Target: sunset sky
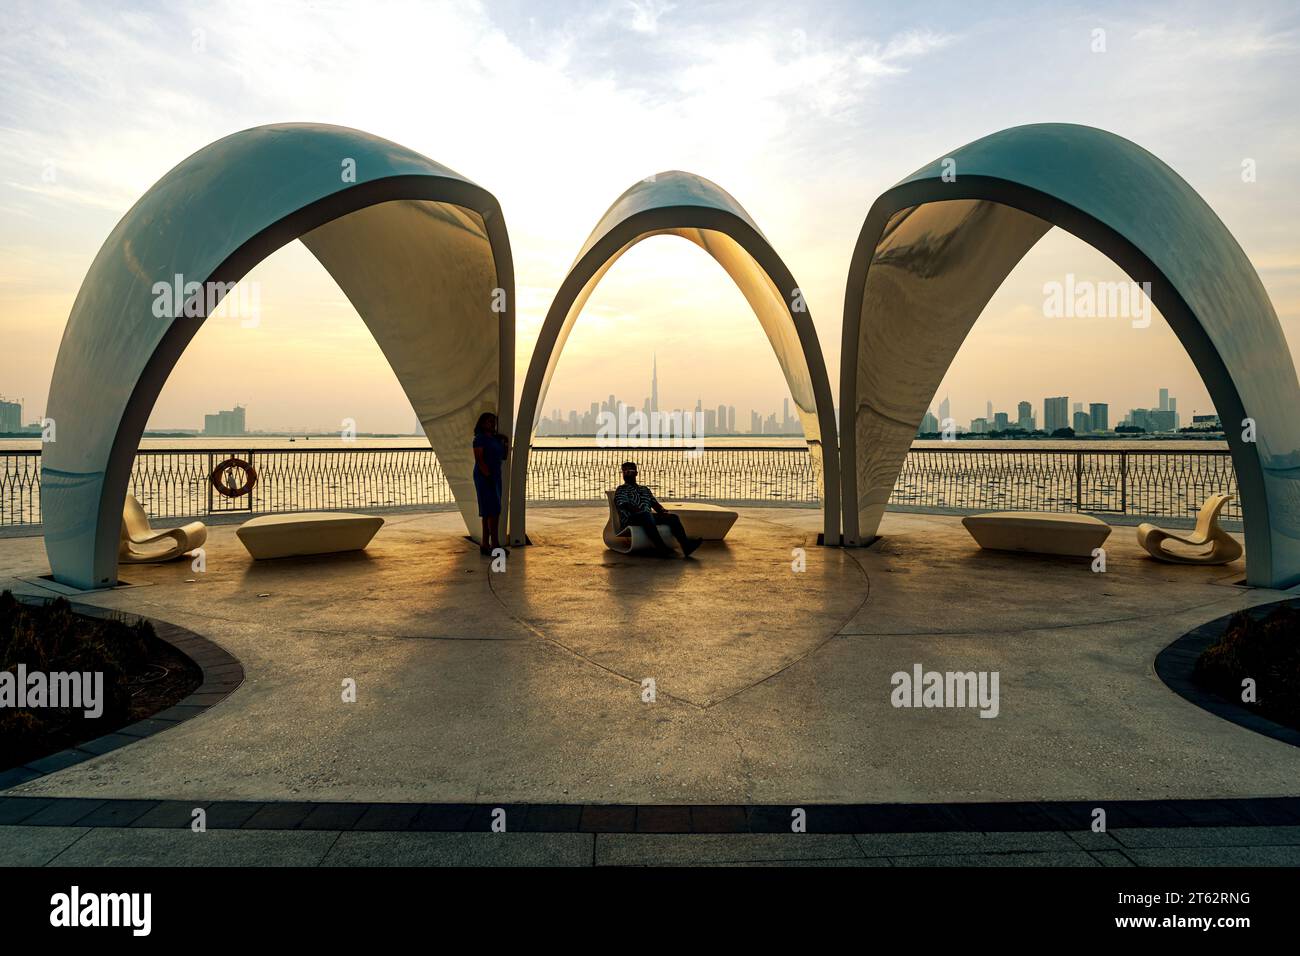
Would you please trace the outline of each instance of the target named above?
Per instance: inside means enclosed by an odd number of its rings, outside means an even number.
[[[40,417],[64,323],[88,265],[119,218],[148,187],[192,152],[233,131],[272,122],[313,121],[356,127],[399,142],[453,168],[495,194],[504,209],[517,268],[519,381],[550,299],[592,227],[623,189],[653,172],[680,168],[712,179],[741,201],[790,268],[806,296],[836,388],[845,277],[854,242],[873,199],[905,174],[967,142],[1008,126],[1054,120],[1099,126],[1140,143],[1178,171],[1217,211],[1260,272],[1293,350],[1300,353],[1300,120],[1300,18],[1293,3],[814,3],[796,11],[787,3],[566,2],[294,4],[260,1],[131,4],[8,1],[0,25],[0,395],[25,401],[27,421]],[[415,416],[362,321],[306,249],[296,242],[255,268],[263,313],[256,329],[215,318],[196,338],[161,395],[150,427],[200,427],[204,413],[244,402],[250,428],[336,428],[346,416],[363,431],[410,431]],[[650,354],[658,354],[662,406],[735,404],[743,427],[751,410],[776,411],[787,393],[775,360],[745,302],[713,260],[681,239],[658,237],[635,248],[608,274],[577,323],[543,408],[580,408],[611,392],[638,404],[649,391]],[[958,422],[1029,399],[1040,417],[1045,394],[1112,404],[1112,423],[1130,407],[1155,405],[1157,386],[1169,386],[1185,418],[1209,405],[1199,377],[1162,319],[1141,330],[1120,319],[1045,319],[1043,285],[1054,280],[1123,278],[1113,263],[1075,239],[1055,230],[1023,261],[980,319],[943,384]],[[1242,163],[1255,160],[1256,181],[1243,182]],[[1097,29],[1105,30],[1106,51],[1092,51]]]

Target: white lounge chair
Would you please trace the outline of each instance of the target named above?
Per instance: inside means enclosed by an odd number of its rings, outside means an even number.
[[[142,507],[132,494],[128,493],[125,500],[120,536],[119,561],[123,563],[152,563],[173,560],[203,545],[206,540],[207,530],[204,524],[196,521],[185,524],[179,528],[163,531],[154,531]]]
[[[1174,563],[1213,565],[1225,564],[1237,559],[1243,554],[1242,545],[1218,524],[1218,516],[1230,498],[1226,495],[1214,494],[1209,497],[1198,513],[1195,529],[1189,534],[1180,535],[1148,523],[1140,524],[1137,529],[1138,542],[1150,555],[1158,560]],[[1193,552],[1172,551],[1163,546],[1166,540],[1197,550]]]
[[[609,507],[609,516],[603,532],[604,543],[611,550],[625,554],[655,551],[655,546],[644,528],[634,525],[620,530],[621,520],[614,500],[615,490],[606,490]],[[680,549],[673,536],[666,527],[662,529],[661,536],[671,549]]]

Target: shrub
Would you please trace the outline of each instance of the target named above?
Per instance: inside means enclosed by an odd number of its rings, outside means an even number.
[[[1202,653],[1195,664],[1194,679],[1204,687],[1235,703],[1239,703],[1287,726],[1300,729],[1300,610],[1283,603],[1259,620],[1242,611],[1234,615],[1222,637]],[[1242,703],[1242,680],[1251,677],[1255,682],[1257,699],[1255,703]]]
[[[103,713],[98,718],[86,719],[82,710],[68,708],[0,709],[0,768],[20,763],[67,744],[94,737],[128,722],[131,709],[130,677],[149,668],[150,646],[158,641],[151,624],[145,621],[130,623],[119,618],[99,619],[76,615],[66,599],[60,598],[41,606],[21,604],[9,590],[0,594],[0,670],[15,671],[21,663],[30,672],[103,672]],[[62,742],[51,748],[50,741]]]

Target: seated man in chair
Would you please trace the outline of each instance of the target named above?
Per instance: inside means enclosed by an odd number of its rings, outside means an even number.
[[[665,542],[659,531],[659,526],[666,526],[679,543],[684,557],[688,557],[703,543],[701,538],[687,538],[680,517],[667,512],[648,488],[637,483],[638,468],[635,462],[627,461],[622,464],[623,484],[616,490],[614,501],[624,528],[634,525],[642,527],[655,547],[655,553],[661,557],[673,557],[673,551]]]

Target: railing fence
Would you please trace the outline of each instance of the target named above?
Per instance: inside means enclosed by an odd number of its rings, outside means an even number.
[[[1046,450],[912,449],[896,484],[890,503],[913,510],[974,511],[1002,510],[1075,512],[1190,519],[1211,492],[1231,495],[1223,518],[1240,520],[1235,476],[1229,452],[1214,450]],[[364,449],[143,449],[136,455],[129,488],[153,518],[174,518],[319,510],[375,511],[454,505],[450,487],[436,457],[430,448]],[[604,491],[618,483],[620,462],[635,457],[643,480],[661,499],[725,501],[738,504],[819,506],[821,491],[820,462],[801,447],[654,448],[536,447],[530,453],[528,500],[540,503],[605,503]],[[40,524],[40,451],[0,451],[0,528]],[[222,496],[208,480],[214,467],[229,456],[251,462],[259,477],[249,493],[233,498]]]

